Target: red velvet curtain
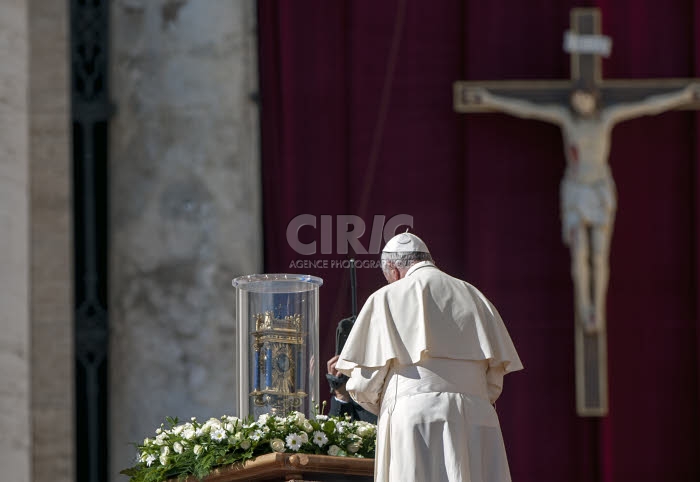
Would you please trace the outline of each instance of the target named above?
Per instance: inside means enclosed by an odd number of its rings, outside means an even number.
[[[300,229],[300,241],[321,243],[320,215],[360,215],[368,227],[361,243],[367,248],[374,215],[412,214],[413,232],[425,238],[440,268],[477,285],[499,308],[527,369],[508,377],[498,408],[514,480],[521,482],[602,481],[700,481],[700,368],[699,291],[700,180],[696,115],[690,112],[672,112],[625,122],[614,129],[610,161],[618,189],[619,205],[612,245],[608,317],[610,415],[602,420],[578,418],[575,413],[572,291],[568,251],[561,241],[558,191],[564,165],[561,135],[556,126],[499,115],[461,115],[453,112],[451,86],[453,80],[568,78],[569,59],[560,46],[572,6],[599,6],[603,13],[603,32],[613,38],[613,55],[602,64],[606,78],[700,77],[700,11],[691,0],[600,0],[596,2],[483,0],[424,2],[414,0],[282,1],[259,0],[259,22],[265,234],[265,268],[267,272],[302,272],[321,276],[322,360],[332,356],[336,321],[350,314],[348,271],[330,264],[348,258],[340,254],[300,255],[288,245],[287,226],[297,214],[316,215],[319,225]],[[380,270],[359,268],[359,304],[384,283]],[[294,268],[291,262],[328,260],[328,267]],[[359,255],[358,259],[375,260],[377,255]]]

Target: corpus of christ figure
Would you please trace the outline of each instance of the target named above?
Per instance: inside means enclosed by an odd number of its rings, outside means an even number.
[[[609,274],[609,250],[616,208],[616,192],[608,161],[612,128],[616,123],[639,116],[656,114],[685,105],[700,99],[700,84],[693,83],[676,91],[651,96],[635,102],[618,103],[608,107],[601,105],[598,91],[577,89],[571,93],[568,106],[559,104],[538,104],[525,100],[496,95],[481,87],[469,87],[463,93],[463,98],[468,102],[519,117],[537,119],[559,125],[562,131],[566,163],[566,168],[560,187],[563,242],[570,247],[572,265],[571,270],[575,295],[575,308],[585,331],[591,333],[599,331],[605,323],[605,303]]]
[[[570,55],[571,79],[541,80],[459,81],[454,83],[454,107],[457,112],[502,112],[521,117],[538,119],[556,124],[562,129],[566,162],[566,169],[561,185],[562,235],[571,252],[575,313],[576,380],[577,410],[580,416],[605,416],[608,410],[607,381],[606,302],[609,272],[609,252],[616,207],[616,194],[608,162],[612,127],[618,122],[638,116],[654,114],[675,108],[700,109],[700,79],[665,78],[661,79],[602,79],[601,57],[610,55],[612,40],[601,34],[601,10],[594,8],[576,8],[571,11],[571,25],[564,37],[564,48]]]

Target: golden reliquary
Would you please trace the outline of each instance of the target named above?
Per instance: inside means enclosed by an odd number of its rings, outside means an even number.
[[[253,390],[250,394],[255,405],[259,407],[268,407],[271,414],[285,415],[291,411],[300,409],[307,394],[303,391],[304,379],[305,335],[302,331],[302,319],[300,313],[276,319],[271,311],[255,314],[255,331],[251,333],[253,337]]]

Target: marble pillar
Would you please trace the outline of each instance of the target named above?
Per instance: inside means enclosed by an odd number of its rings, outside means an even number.
[[[129,443],[143,440],[168,416],[203,418],[237,413],[235,369],[235,300],[231,278],[262,270],[262,236],[258,109],[256,102],[257,82],[256,10],[254,0],[114,0],[111,10],[111,95],[117,110],[110,127],[110,365],[111,471],[115,481],[118,470],[133,464],[135,453]]]
[[[31,364],[30,337],[31,331],[29,285],[29,162],[29,60],[28,0],[12,0],[0,4],[0,307],[0,408],[0,465],[3,469],[3,477],[19,482],[28,482],[31,478],[31,407],[30,384]]]
[[[30,145],[30,259],[31,335],[31,400],[33,427],[33,482],[74,482],[75,428],[74,398],[73,301],[72,173],[70,105],[69,0],[29,0],[29,23],[31,50],[29,67],[30,113],[29,125]]]
[[[72,268],[70,178],[68,55],[68,1],[10,0],[0,3],[0,431],[0,463],[2,480],[23,481],[72,481],[74,477],[74,445],[72,319]]]

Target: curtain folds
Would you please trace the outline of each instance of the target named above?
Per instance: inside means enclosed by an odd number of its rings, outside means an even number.
[[[696,113],[680,111],[628,121],[614,128],[610,161],[618,192],[618,210],[612,244],[608,318],[610,414],[606,419],[582,419],[575,415],[574,381],[573,300],[568,251],[560,240],[559,185],[564,166],[561,135],[556,126],[494,114],[464,115],[453,113],[451,83],[456,80],[568,78],[569,60],[560,47],[574,0],[493,1],[281,1],[259,0],[259,25],[266,272],[302,272],[321,276],[322,371],[333,352],[336,322],[350,314],[349,273],[337,265],[351,256],[337,251],[337,215],[358,215],[367,226],[360,245],[369,249],[375,215],[411,214],[414,232],[426,240],[439,267],[474,284],[495,303],[507,324],[526,369],[507,378],[498,409],[514,480],[538,482],[585,481],[623,482],[700,480],[700,284],[700,200],[699,140]],[[612,56],[603,63],[605,78],[700,77],[700,11],[691,0],[669,2],[600,0],[584,3],[602,8],[604,33],[613,37]],[[318,224],[291,231],[302,243],[316,242],[317,254],[305,256],[294,251],[287,240],[289,223],[299,214],[309,214]],[[385,283],[379,268],[358,268],[358,303]],[[332,236],[332,253],[321,253],[323,237]],[[377,260],[377,254],[357,254],[359,260]]]

